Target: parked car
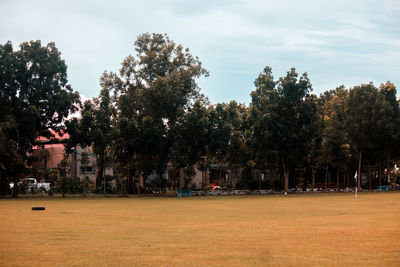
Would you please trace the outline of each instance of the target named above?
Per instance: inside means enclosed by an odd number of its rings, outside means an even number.
[[[28,192],[31,191],[38,191],[42,190],[42,191],[46,192],[50,191],[50,183],[44,183],[36,182],[38,181],[34,178],[25,178],[18,182],[19,189],[20,187],[24,188],[24,184]],[[13,189],[14,185],[14,183],[10,183],[10,188]]]

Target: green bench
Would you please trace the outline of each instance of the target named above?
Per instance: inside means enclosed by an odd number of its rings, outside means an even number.
[[[377,186],[377,189],[380,191],[387,191],[391,188],[390,187],[389,185],[386,185],[382,186]]]
[[[178,197],[188,196],[191,197],[192,195],[192,190],[178,190],[177,193],[178,193]]]

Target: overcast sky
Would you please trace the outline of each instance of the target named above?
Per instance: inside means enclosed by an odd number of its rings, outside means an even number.
[[[121,0],[105,1],[74,1],[38,0],[34,1],[0,0],[0,43],[12,40],[15,50],[22,41],[41,39],[44,44],[53,40],[68,65],[69,82],[73,88],[88,97],[97,96],[100,88],[99,79],[103,71],[118,71],[122,60],[129,54],[134,54],[133,43],[138,35],[145,32],[166,33],[177,43],[189,48],[203,63],[204,67],[210,71],[210,77],[199,80],[202,91],[213,103],[233,100],[249,104],[249,94],[254,88],[253,82],[266,65],[271,66],[276,79],[284,75],[293,66],[300,74],[307,71],[316,95],[343,84],[348,87],[372,81],[377,85],[390,80],[400,89],[400,0],[362,0],[310,1],[306,0],[202,1],[167,0],[163,1],[125,1]]]

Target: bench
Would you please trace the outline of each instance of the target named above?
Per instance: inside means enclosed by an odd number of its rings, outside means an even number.
[[[178,193],[178,197],[188,196],[191,197],[192,195],[192,190],[178,190],[177,193]]]
[[[390,187],[389,185],[385,185],[383,186],[377,186],[377,189],[380,191],[388,191]]]
[[[337,184],[335,183],[315,183],[314,188],[332,189],[333,189],[337,188]]]

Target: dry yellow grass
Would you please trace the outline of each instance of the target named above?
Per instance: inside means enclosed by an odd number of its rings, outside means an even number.
[[[312,195],[266,196],[167,198],[126,198],[18,199],[0,199],[0,266],[207,266],[211,265],[228,266],[400,266],[400,193],[372,193],[359,195],[358,200],[351,194],[324,194]],[[46,206],[46,211],[31,211],[31,206]]]

